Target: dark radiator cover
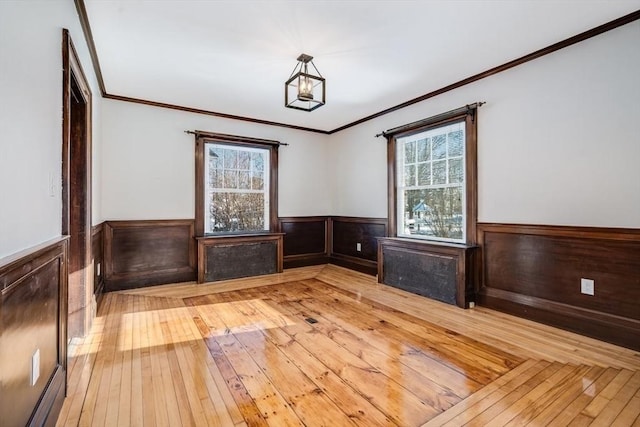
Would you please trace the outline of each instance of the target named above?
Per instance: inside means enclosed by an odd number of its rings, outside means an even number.
[[[435,255],[412,252],[390,248],[383,248],[383,257],[384,283],[410,292],[451,304],[456,304],[457,274],[457,263],[455,259]]]
[[[206,246],[206,266],[204,278],[207,282],[236,278],[278,273],[277,258],[277,242],[273,241],[267,242],[250,242],[239,244],[230,244],[210,246]]]
[[[468,308],[475,299],[475,284],[477,280],[477,247],[473,245],[421,241],[416,239],[396,238],[378,238],[378,281],[410,292],[464,308]]]

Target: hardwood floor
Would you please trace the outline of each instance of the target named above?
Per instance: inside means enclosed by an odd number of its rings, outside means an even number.
[[[73,344],[68,393],[57,425],[237,426],[286,425],[364,426],[557,425],[640,426],[640,353],[486,309],[463,310],[375,283],[375,278],[331,265],[287,270],[282,274],[203,285],[178,284],[106,294],[90,336]]]

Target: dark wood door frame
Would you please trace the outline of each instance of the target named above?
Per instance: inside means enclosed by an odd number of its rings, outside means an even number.
[[[95,310],[92,306],[93,302],[93,275],[91,235],[91,139],[92,131],[91,92],[68,30],[63,29],[63,124],[62,147],[62,234],[70,236],[68,266],[69,277],[68,326],[69,337],[83,336],[88,332]]]

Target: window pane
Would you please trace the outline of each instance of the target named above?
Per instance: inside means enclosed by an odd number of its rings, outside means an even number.
[[[243,170],[249,170],[250,168],[250,163],[251,157],[249,152],[245,151],[240,151],[238,155],[238,169]]]
[[[210,169],[210,188],[217,188],[215,189],[223,188],[223,174],[220,170]]]
[[[251,180],[251,188],[254,190],[263,190],[264,188],[264,181],[262,172],[254,171],[252,171]]]
[[[223,165],[225,169],[237,169],[238,154],[237,150],[229,149],[225,149],[223,150],[224,156],[224,165]]]
[[[264,169],[264,155],[261,153],[260,153],[255,152],[251,153],[252,170],[255,171],[262,173]]]
[[[446,159],[441,161],[435,161],[432,163],[433,173],[433,185],[442,184],[446,184]]]
[[[405,166],[404,169],[405,186],[415,186],[416,179],[415,174],[415,165],[408,165],[410,166]]]
[[[404,194],[405,206],[404,230],[397,230],[405,235],[417,235],[453,239],[461,239],[463,226],[462,199],[462,187],[450,187],[446,188],[419,190],[405,190]]]
[[[433,150],[433,159],[442,159],[446,157],[446,137],[445,133],[440,135],[437,135],[432,138]]]
[[[424,202],[424,190],[404,190],[404,205],[403,230],[398,230],[398,232],[408,235],[413,234],[427,235],[428,226],[426,222],[426,212],[429,208]]]
[[[209,148],[209,167],[212,168],[220,168],[222,167],[222,163],[223,149],[219,148],[215,147],[217,148]]]
[[[269,224],[269,172],[270,152],[268,148],[241,147],[222,143],[206,143],[205,148],[206,173],[205,177],[205,205],[202,209],[205,213],[205,233],[256,231],[268,230]]]
[[[426,138],[418,141],[417,142],[418,161],[420,162],[427,161],[431,159],[431,138]]]
[[[449,183],[459,183],[463,182],[463,163],[461,158],[457,159],[453,159],[449,160]]]
[[[422,237],[440,240],[452,240],[463,241],[465,234],[464,226],[466,221],[464,217],[465,195],[465,148],[466,142],[465,121],[462,120],[448,124],[424,129],[411,135],[407,135],[397,139],[396,170],[398,174],[396,207],[397,211],[397,235]]]
[[[462,239],[462,187],[448,187],[450,188],[428,190],[427,197],[431,204],[431,229],[434,236],[445,238]]]
[[[416,152],[415,147],[416,146],[415,141],[410,141],[405,143],[405,164],[411,163],[415,163],[415,150]]]
[[[449,132],[448,137],[448,145],[449,143],[448,151],[449,149],[448,156],[450,157],[463,156],[463,134],[462,130],[458,130],[453,132]]]
[[[212,193],[210,203],[210,219],[209,230],[212,232],[226,232],[260,230],[264,230],[264,206],[265,202],[263,193]]]
[[[223,188],[232,189],[237,189],[238,187],[238,172],[234,170],[224,170],[224,184]]]
[[[431,163],[422,163],[418,165],[418,185],[422,186],[423,185],[430,185],[431,183]]]
[[[239,174],[239,184],[238,188],[243,189],[251,189],[251,185],[250,172],[240,171]]]

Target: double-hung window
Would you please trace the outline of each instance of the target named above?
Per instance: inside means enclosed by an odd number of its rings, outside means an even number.
[[[198,235],[210,235],[232,233],[252,233],[273,231],[277,220],[276,201],[277,157],[277,142],[214,134],[198,134],[196,140],[196,226]]]
[[[472,243],[475,239],[476,205],[476,145],[475,108],[467,107],[386,132],[389,142],[389,154],[394,158],[390,165],[390,197],[389,216],[396,236],[401,237],[457,243]]]

